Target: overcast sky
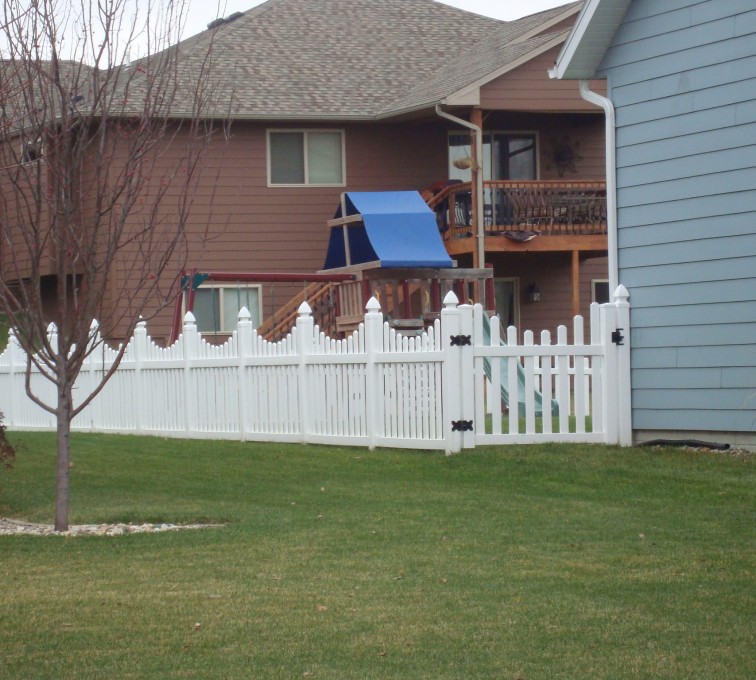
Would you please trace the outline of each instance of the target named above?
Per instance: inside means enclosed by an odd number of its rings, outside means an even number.
[[[510,20],[562,5],[567,4],[571,0],[438,0],[441,2],[464,10],[499,19]],[[261,4],[265,0],[223,0],[217,5],[207,0],[190,0],[190,9],[184,35],[188,37],[205,29],[208,23],[219,16],[227,16],[238,11],[245,11]],[[216,5],[221,8],[220,14],[216,10]]]
[[[265,0],[178,0],[177,5],[184,8],[185,21],[181,37],[186,38],[201,32],[207,28],[207,24],[219,17],[226,17],[236,12],[245,11],[262,4]],[[504,20],[511,20],[565,4],[570,0],[436,0],[439,2],[482,15]],[[129,48],[122,43],[115,45],[116,63],[122,59],[131,60],[144,56],[148,48],[144,28],[144,22],[147,16],[147,8],[151,6],[157,10],[155,18],[160,26],[160,18],[165,16],[161,10],[176,0],[124,0],[124,27],[115,34],[125,41],[129,31],[126,26],[135,21],[137,37]],[[59,29],[59,50],[64,58],[82,59],[92,64],[92,43],[84,56],[78,48],[82,42],[78,39],[82,32],[79,19],[83,8],[97,7],[99,0],[63,0],[54,3]],[[0,31],[0,58],[8,58],[7,47],[8,43],[4,31]],[[10,5],[11,14],[33,0],[18,0],[19,5]],[[169,40],[175,42],[180,27],[174,25]],[[95,23],[92,35],[101,33]],[[157,35],[166,35],[159,30]],[[96,46],[96,39],[91,42]]]

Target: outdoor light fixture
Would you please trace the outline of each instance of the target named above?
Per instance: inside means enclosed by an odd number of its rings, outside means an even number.
[[[535,283],[528,285],[528,297],[531,302],[535,303],[541,301],[541,293],[539,289]]]

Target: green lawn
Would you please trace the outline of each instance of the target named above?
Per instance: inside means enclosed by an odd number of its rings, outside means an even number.
[[[717,453],[576,446],[490,448],[448,458],[435,453],[193,441],[74,435],[72,522],[134,521],[225,522],[224,528],[115,537],[0,537],[0,675],[3,679],[170,678],[471,679],[755,678],[754,527],[756,500],[753,459]],[[0,473],[0,516],[52,522],[54,435],[15,433],[18,459],[14,471]]]

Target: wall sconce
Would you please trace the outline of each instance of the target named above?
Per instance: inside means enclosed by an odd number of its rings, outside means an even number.
[[[528,295],[528,299],[533,303],[540,302],[541,300],[541,292],[535,283],[529,285],[527,291]]]

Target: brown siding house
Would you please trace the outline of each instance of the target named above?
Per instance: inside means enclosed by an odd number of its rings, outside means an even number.
[[[323,266],[328,238],[328,225],[344,191],[416,190],[424,193],[437,214],[447,250],[460,266],[480,266],[475,237],[478,171],[484,178],[485,264],[493,265],[502,314],[535,331],[568,323],[573,313],[586,313],[592,298],[592,281],[606,279],[606,246],[603,113],[579,97],[576,85],[550,80],[547,74],[583,3],[576,2],[510,22],[489,19],[428,0],[271,0],[172,47],[180,52],[184,81],[189,83],[211,45],[214,55],[215,117],[231,122],[227,134],[213,141],[204,157],[203,180],[194,196],[188,268],[202,272],[318,272]],[[252,300],[261,323],[303,286],[266,284],[254,288]],[[233,307],[231,297],[250,305],[248,284],[225,284],[220,294],[207,282],[205,303]],[[477,166],[470,128],[441,116],[441,112],[482,127],[485,156]],[[172,321],[167,311],[149,325],[152,336],[167,339]],[[206,329],[218,320],[205,318]],[[176,107],[176,118],[188,114]]]

